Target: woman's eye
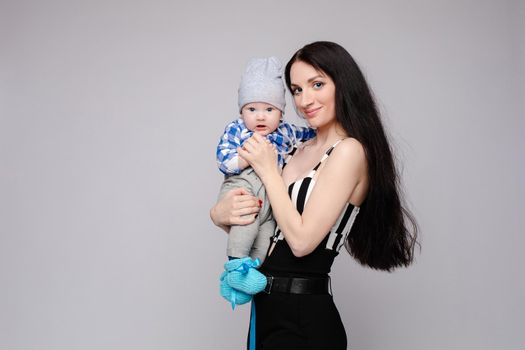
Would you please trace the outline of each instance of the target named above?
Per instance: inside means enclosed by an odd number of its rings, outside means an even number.
[[[318,89],[322,87],[324,84],[323,82],[315,82],[314,84],[314,88]]]
[[[300,88],[296,88],[292,90],[293,95],[297,95],[303,90]]]

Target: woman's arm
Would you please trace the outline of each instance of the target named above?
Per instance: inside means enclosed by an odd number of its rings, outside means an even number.
[[[210,217],[215,225],[227,232],[229,231],[231,225],[246,225],[254,222],[256,215],[254,215],[247,217],[244,215],[254,214],[258,213],[261,205],[258,198],[251,195],[248,191],[243,188],[236,188],[227,192],[210,210]]]
[[[299,257],[311,253],[319,244],[336,221],[351,195],[359,183],[360,179],[366,178],[366,159],[362,145],[357,140],[348,138],[342,141],[332,152],[316,180],[316,184],[301,215],[298,213],[288,195],[286,187],[276,166],[275,153],[271,146],[259,139],[257,135],[252,138],[250,142],[245,142],[244,149],[239,149],[239,154],[249,162],[264,183],[272,208],[273,215],[294,255]]]

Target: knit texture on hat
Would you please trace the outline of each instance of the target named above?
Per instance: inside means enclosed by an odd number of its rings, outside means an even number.
[[[275,57],[257,58],[250,60],[242,77],[238,92],[238,101],[239,111],[246,104],[254,102],[261,102],[270,104],[277,108],[284,113],[284,109],[286,104],[285,99],[285,89],[282,77],[282,66],[279,60]]]

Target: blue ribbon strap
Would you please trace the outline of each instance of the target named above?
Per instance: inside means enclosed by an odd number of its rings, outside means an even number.
[[[249,350],[255,350],[256,348],[256,342],[255,344],[256,336],[256,311],[255,302],[256,301],[252,300],[250,320],[249,341]]]

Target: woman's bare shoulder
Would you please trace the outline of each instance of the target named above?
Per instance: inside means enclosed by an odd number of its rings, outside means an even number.
[[[357,139],[349,137],[342,140],[335,148],[332,153],[331,157],[343,160],[350,161],[353,163],[357,162],[358,163],[364,162],[366,165],[366,156],[365,151],[363,146]]]
[[[368,185],[368,169],[365,151],[363,145],[357,140],[353,138],[346,138],[339,143],[334,149],[327,160],[326,165],[319,176],[319,184],[323,192],[330,193],[329,187],[337,183],[337,191],[340,191],[345,200],[358,205],[363,201],[367,191]],[[333,197],[334,193],[329,195]]]

